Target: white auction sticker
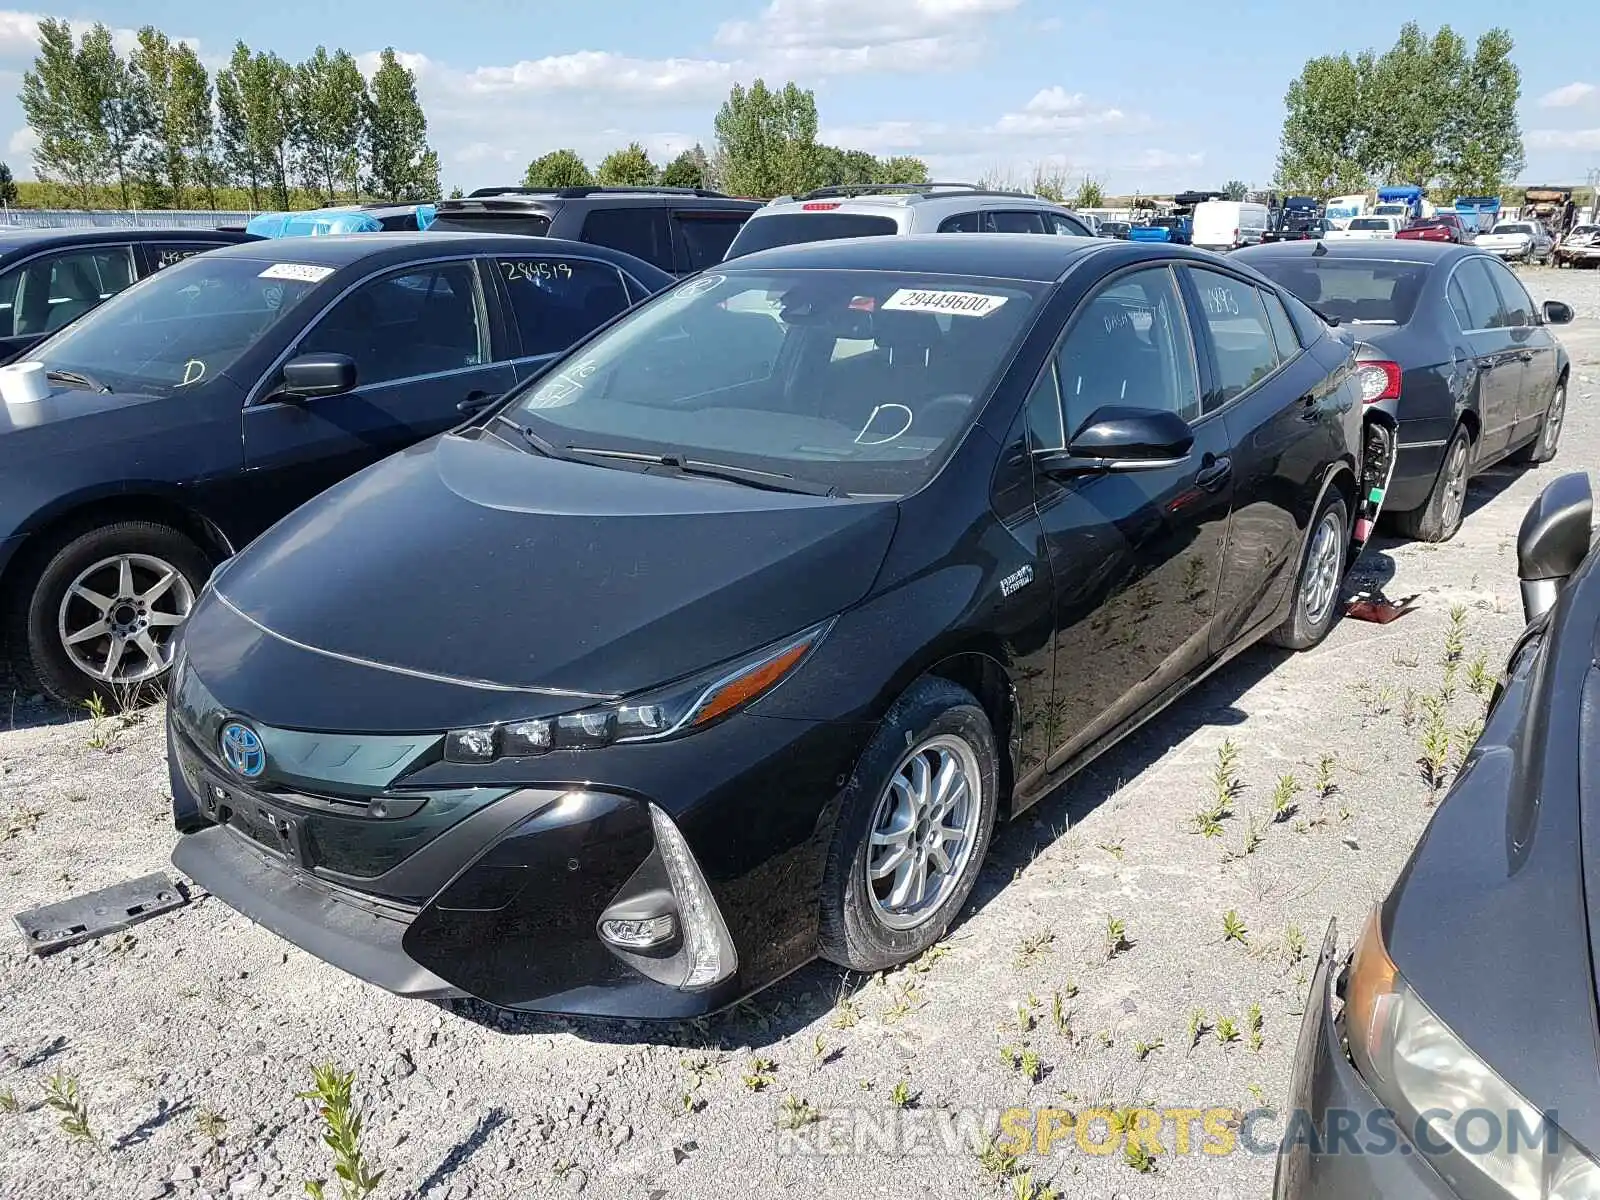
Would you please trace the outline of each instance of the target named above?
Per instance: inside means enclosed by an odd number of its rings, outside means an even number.
[[[276,263],[259,273],[259,277],[265,279],[276,279],[315,283],[321,282],[335,272],[333,267],[290,263]]]
[[[941,314],[981,317],[994,312],[1007,302],[1008,297],[982,293],[936,290],[900,289],[881,305],[880,311],[915,311]]]

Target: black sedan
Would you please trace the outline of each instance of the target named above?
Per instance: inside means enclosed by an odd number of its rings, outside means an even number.
[[[538,371],[555,354],[673,279],[620,251],[554,240],[485,235],[372,233],[363,235],[256,241],[177,262],[99,307],[28,354],[47,369],[52,394],[28,404],[0,404],[0,631],[14,664],[52,696],[71,703],[96,695],[122,700],[170,669],[174,637],[215,564],[322,488],[407,445],[459,423]]]
[[[1290,1098],[1292,1116],[1278,1164],[1278,1200],[1401,1200],[1572,1200],[1600,1196],[1600,1059],[1593,940],[1600,931],[1600,796],[1591,769],[1600,756],[1600,550],[1591,549],[1592,499],[1587,478],[1579,473],[1556,479],[1527,514],[1516,547],[1528,624],[1494,693],[1484,730],[1394,888],[1358,935],[1352,957],[1341,970],[1334,959],[1335,929],[1328,931],[1303,1022]]]
[[[649,1018],[707,1013],[779,978],[817,954],[862,971],[905,961],[939,938],[968,896],[998,817],[1012,817],[1221,662],[1265,635],[1293,648],[1317,644],[1333,623],[1356,492],[1361,409],[1348,346],[1262,277],[1195,251],[1098,239],[927,236],[829,241],[761,252],[684,283],[575,349],[490,415],[351,477],[274,528],[219,572],[186,626],[168,717],[177,868],[270,929],[380,986],[411,995],[470,994],[504,1008]]]
[[[1461,527],[1466,493],[1471,474],[1504,459],[1537,464],[1556,456],[1566,402],[1571,361],[1548,327],[1572,320],[1571,308],[1555,300],[1536,306],[1517,277],[1500,261],[1469,246],[1389,239],[1370,242],[1291,243],[1248,248],[1236,254],[1366,344],[1362,359],[1388,376],[1372,399],[1395,403],[1398,415],[1398,456],[1384,508],[1405,536],[1433,542],[1448,540]]]
[[[140,279],[196,253],[256,239],[244,233],[197,229],[15,229],[0,230],[0,364],[8,361]]]

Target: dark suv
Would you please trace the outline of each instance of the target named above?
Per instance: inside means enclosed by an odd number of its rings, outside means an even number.
[[[561,188],[496,187],[480,189],[465,198],[440,201],[432,228],[443,231],[492,232],[554,237],[606,246],[623,251],[681,277],[719,263],[743,224],[763,204],[704,189],[584,186]]]

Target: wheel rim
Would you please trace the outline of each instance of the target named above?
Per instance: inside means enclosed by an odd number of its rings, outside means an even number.
[[[1341,524],[1335,512],[1329,511],[1319,523],[1314,533],[1302,581],[1306,619],[1310,625],[1320,625],[1328,616],[1337,594],[1339,566],[1341,555],[1339,542]]]
[[[1559,439],[1564,413],[1566,391],[1564,386],[1558,386],[1547,415],[1542,436],[1542,448],[1547,453],[1553,451]]]
[[[1469,450],[1466,441],[1457,441],[1453,447],[1446,468],[1444,483],[1444,492],[1440,509],[1443,527],[1448,530],[1454,527],[1461,517],[1466,489],[1466,471]]]
[[[176,632],[190,614],[194,601],[193,589],[183,574],[167,561],[147,554],[123,554],[102,559],[81,572],[68,587],[57,612],[60,643],[77,670],[104,684],[137,684],[158,676],[171,665]]]
[[[958,736],[942,735],[926,740],[904,756],[880,797],[869,828],[869,844],[865,867],[867,892],[877,917],[888,927],[902,931],[920,925],[941,908],[961,880],[976,844],[981,800],[981,778],[977,757],[971,746]]]

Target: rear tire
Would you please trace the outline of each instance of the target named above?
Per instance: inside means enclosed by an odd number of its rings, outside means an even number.
[[[192,540],[169,526],[147,521],[124,521],[66,534],[37,554],[22,575],[4,618],[5,641],[24,684],[32,684],[61,703],[76,707],[95,697],[121,706],[163,683],[171,664],[171,644],[213,569],[208,556]]]
[[[1465,497],[1471,474],[1471,442],[1466,426],[1458,425],[1448,444],[1436,478],[1426,501],[1415,510],[1394,514],[1395,527],[1405,536],[1417,540],[1437,543],[1449,540],[1459,529],[1464,518]]]
[[[1539,465],[1553,460],[1558,452],[1567,399],[1567,381],[1564,377],[1559,381],[1534,440],[1516,452],[1508,461],[1517,465]]]
[[[855,971],[874,972],[911,959],[939,940],[969,895],[989,846],[998,806],[999,762],[993,729],[983,709],[969,692],[949,681],[931,677],[918,680],[892,706],[845,787],[823,874],[819,920],[819,947],[822,957]],[[951,772],[949,788],[941,793],[934,785],[947,769]],[[964,834],[959,840],[942,836],[939,831],[958,827]],[[925,884],[918,894],[916,881],[920,871]]]
[[[1304,650],[1316,646],[1327,636],[1337,619],[1341,586],[1349,540],[1348,514],[1344,500],[1337,491],[1330,489],[1310,526],[1296,579],[1288,617],[1268,638],[1273,644],[1293,650]]]

